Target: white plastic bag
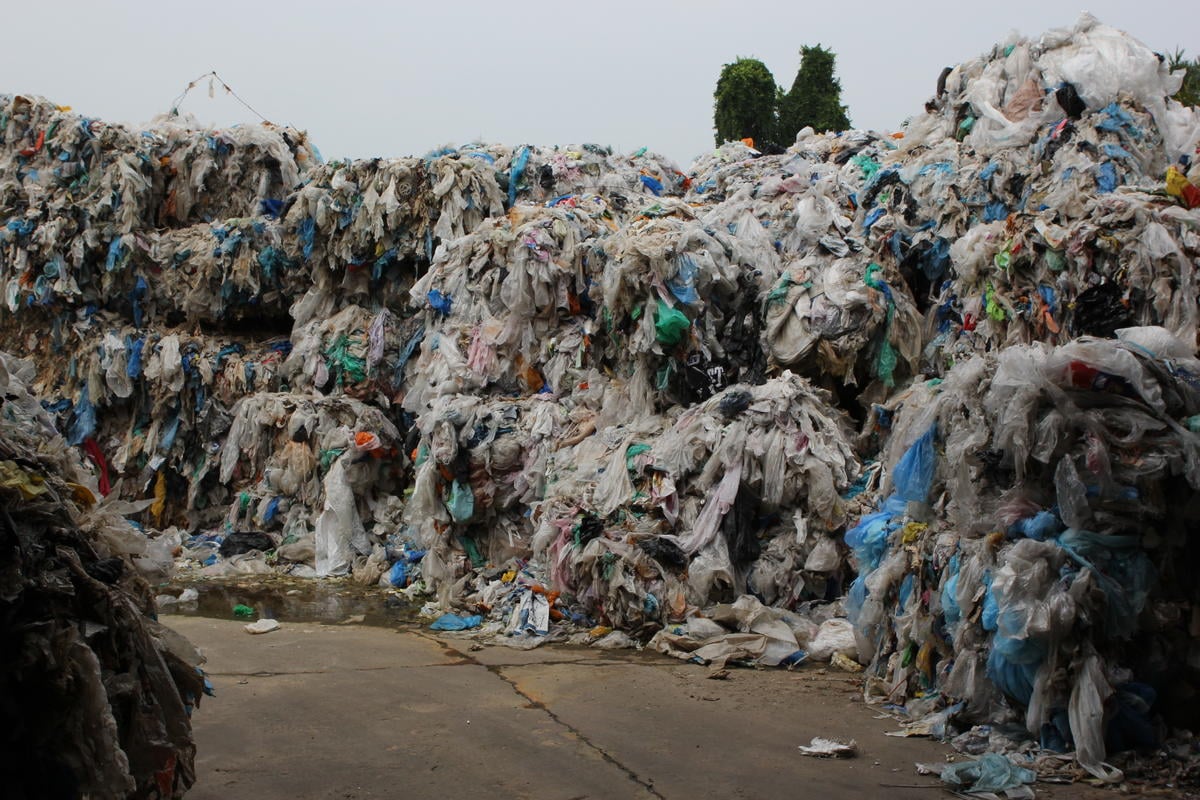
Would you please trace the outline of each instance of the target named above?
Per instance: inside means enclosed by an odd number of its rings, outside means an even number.
[[[346,473],[346,454],[335,461],[324,481],[325,497],[323,510],[315,525],[315,564],[318,575],[322,577],[348,574],[351,564],[351,540],[357,536],[366,536],[355,503],[354,494]]]
[[[854,659],[858,660],[858,650],[853,626],[847,619],[830,619],[821,625],[816,635],[809,644],[808,655],[811,660],[823,662],[830,660],[835,653],[840,653]]]

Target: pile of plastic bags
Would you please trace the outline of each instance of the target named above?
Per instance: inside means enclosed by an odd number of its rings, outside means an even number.
[[[1193,347],[1158,327],[1119,330],[1120,341],[1084,338],[1063,346],[1017,346],[957,363],[944,379],[915,385],[879,414],[890,418],[889,499],[845,534],[861,570],[846,600],[863,654],[873,654],[871,694],[904,705],[916,718],[947,707],[960,725],[1016,717],[1032,741],[1052,750],[1075,750],[1080,764],[1100,778],[1115,777],[1103,763],[1104,753],[1154,745],[1159,734],[1149,714],[1159,692],[1169,693],[1159,707],[1173,726],[1186,727],[1192,714],[1176,705],[1196,687],[1194,641],[1189,634],[1195,599],[1186,565],[1196,556],[1188,540],[1199,511],[1192,499],[1200,485],[1200,371]]]
[[[471,144],[416,157],[324,163],[300,132],[261,126],[209,131],[170,117],[141,132],[82,118],[40,99],[0,97],[0,337],[36,358],[38,393],[69,443],[83,449],[101,494],[147,505],[128,512],[205,576],[277,572],[379,583],[420,602],[448,625],[533,644],[574,627],[602,647],[638,642],[696,660],[793,664],[806,657],[872,663],[869,685],[916,717],[952,709],[966,722],[1018,717],[1042,745],[1074,748],[1098,774],[1104,750],[1135,745],[1171,672],[1157,667],[1190,652],[1193,597],[1173,572],[1194,557],[1181,531],[1197,489],[1192,404],[1200,247],[1200,113],[1168,99],[1180,82],[1147,47],[1085,15],[1076,27],[1009,41],[945,73],[927,107],[896,133],[802,134],[777,156],[730,142],[683,170],[644,149],[626,156],[595,145],[549,148]],[[843,593],[858,633],[836,615]]]
[[[180,117],[160,118],[150,130],[132,130],[79,116],[38,98],[0,95],[0,204],[5,216],[0,243],[5,255],[2,274],[6,307],[63,303],[104,305],[134,291],[140,276],[146,284],[155,283],[133,257],[151,247],[157,230],[186,228],[213,220],[277,214],[284,200],[318,159],[301,132],[264,126],[245,126],[222,130],[205,130]],[[154,272],[179,266],[179,250],[170,261],[152,263]]]
[[[0,352],[0,393],[5,397],[0,422],[0,490],[5,510],[0,542],[0,640],[6,657],[0,671],[0,705],[4,710],[0,771],[7,797],[86,796],[109,798],[140,797],[181,797],[194,780],[190,715],[206,688],[199,655],[183,638],[154,622],[154,599],[142,572],[159,573],[173,554],[159,552],[121,515],[135,510],[118,501],[102,499],[97,486],[29,390],[34,365]]]

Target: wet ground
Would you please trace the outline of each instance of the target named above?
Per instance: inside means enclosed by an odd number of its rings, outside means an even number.
[[[348,580],[325,579],[321,581],[274,576],[255,575],[242,578],[206,579],[202,581],[179,579],[162,590],[163,594],[178,596],[184,589],[195,589],[199,594],[198,601],[170,607],[171,614],[233,620],[235,607],[241,605],[254,609],[254,615],[246,619],[270,618],[283,622],[312,622],[334,624],[352,620],[369,625],[389,627],[408,624],[419,624],[419,608],[401,595],[375,587],[365,587]]]

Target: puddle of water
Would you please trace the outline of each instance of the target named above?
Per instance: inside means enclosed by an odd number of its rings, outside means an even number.
[[[245,621],[268,618],[284,622],[312,622],[334,624],[361,616],[363,624],[391,627],[419,624],[419,607],[402,598],[374,587],[363,587],[345,581],[289,579],[285,577],[256,575],[251,579],[207,579],[202,582],[178,580],[161,589],[159,593],[176,595],[188,588],[194,589],[200,594],[197,602],[172,605],[162,610],[167,613],[225,619],[236,619],[233,608],[238,605],[250,606],[256,613]]]

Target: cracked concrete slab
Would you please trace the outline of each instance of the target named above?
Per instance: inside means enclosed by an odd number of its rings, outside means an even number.
[[[236,621],[174,616],[164,620],[205,650],[218,697],[206,699],[194,717],[198,779],[190,800],[362,799],[403,797],[608,799],[772,798],[813,794],[832,800],[880,796],[921,797],[942,795],[936,780],[914,774],[914,761],[942,761],[950,750],[932,741],[884,737],[898,726],[862,704],[856,678],[830,670],[732,670],[725,680],[708,680],[709,670],[651,654],[549,646],[526,652],[487,646],[473,651],[470,639],[439,637],[421,629],[289,624],[269,636],[247,636]],[[819,735],[857,739],[861,756],[841,762],[801,757],[796,748]],[[1071,787],[1039,788],[1040,798],[1080,797]]]
[[[453,796],[457,798],[611,797],[647,800],[656,796],[573,731],[520,694],[501,676],[427,636],[378,628],[288,625],[268,636],[247,636],[237,622],[173,616],[166,621],[205,650],[217,697],[206,699],[194,717],[198,780],[188,797],[194,800],[318,798],[340,799]]]

